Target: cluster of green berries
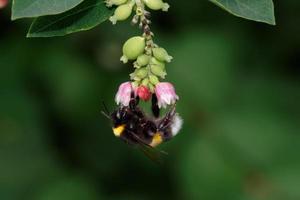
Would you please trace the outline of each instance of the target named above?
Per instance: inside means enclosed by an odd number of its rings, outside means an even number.
[[[164,79],[167,74],[165,69],[166,63],[171,62],[172,58],[165,49],[160,47],[154,43],[152,38],[153,34],[150,29],[149,24],[151,23],[149,19],[149,12],[145,8],[149,8],[153,10],[160,10],[167,11],[169,7],[169,4],[165,3],[161,0],[106,0],[107,6],[117,6],[113,16],[110,19],[114,25],[118,21],[124,20],[128,18],[134,9],[135,13],[132,21],[134,25],[135,24],[139,23],[140,28],[144,31],[142,36],[136,36],[132,37],[125,42],[123,46],[123,55],[120,60],[124,63],[131,61],[135,70],[130,75],[132,82],[132,86],[135,88],[139,88],[141,87],[150,92],[142,92],[140,93],[150,94],[155,92],[155,87],[159,84],[161,79]]]
[[[131,16],[133,10],[137,9],[136,4],[136,0],[106,0],[106,5],[109,7],[113,6],[117,6],[116,11],[115,9],[114,15],[110,17],[110,21],[114,24],[116,24],[117,21],[121,21],[125,20]],[[139,0],[141,1],[149,8],[153,10],[161,10],[166,11],[170,8],[169,4],[165,3],[161,0]]]
[[[136,36],[127,40],[123,46],[123,55],[120,60],[124,63],[128,63],[128,60],[134,61],[133,64],[135,70],[130,76],[135,86],[139,86],[141,85],[145,86],[150,89],[151,92],[153,92],[155,87],[159,82],[159,78],[164,79],[166,75],[165,65],[167,62],[171,62],[172,58],[167,52],[164,48],[158,47],[151,48],[150,51],[145,51],[146,46],[146,42],[144,37]]]

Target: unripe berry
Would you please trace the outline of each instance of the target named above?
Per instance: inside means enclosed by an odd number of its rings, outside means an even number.
[[[123,56],[121,57],[121,61],[124,61],[122,62],[127,63],[128,60],[133,60],[137,59],[137,57],[143,53],[145,48],[145,38],[139,36],[135,36],[127,40],[123,46]]]
[[[149,89],[151,93],[154,93],[155,91],[155,86],[153,84],[149,83],[148,86]]]
[[[132,81],[132,86],[133,88],[137,88],[140,84],[140,81],[134,81],[133,83]]]
[[[126,0],[107,0],[105,1],[107,6],[110,7],[114,5],[118,6],[122,4],[124,4],[128,1]]]
[[[155,85],[159,83],[159,79],[156,77],[158,76],[152,75],[149,76],[150,84],[151,82],[154,86]]]
[[[131,80],[137,81],[140,82],[141,81],[141,77],[140,79],[136,74],[136,69],[133,73],[129,74]]]
[[[137,62],[137,61],[133,63],[133,67],[137,69],[141,68],[143,66],[140,66]]]
[[[148,73],[148,70],[145,68],[139,68],[141,69],[136,69],[135,75],[139,78],[142,79],[146,77]]]
[[[169,4],[165,3],[161,0],[144,0],[144,2],[147,6],[148,7],[153,10],[159,10],[168,11],[169,7],[170,7]]]
[[[147,78],[143,79],[143,80],[141,84],[145,86],[148,86],[149,82],[149,80],[150,79]]]
[[[166,75],[166,73],[163,67],[159,65],[151,65],[151,72],[155,75],[160,77],[164,79]]]
[[[157,60],[156,58],[152,57],[150,62],[151,66],[151,72],[155,75],[160,77],[164,79],[166,75],[165,69],[165,65],[164,63]]]
[[[116,24],[117,21],[121,21],[125,20],[131,15],[132,11],[132,4],[123,4],[125,5],[120,5],[115,11],[113,16],[111,18],[110,16],[110,21],[114,24]]]
[[[131,80],[133,80],[139,82],[141,81],[141,77],[140,79],[136,74],[136,71],[130,74],[129,75]]]
[[[144,55],[140,55],[137,59],[137,62],[139,66],[144,66],[148,64],[149,64],[150,58],[150,56],[143,54]]]
[[[163,62],[158,61],[156,58],[152,57],[150,62],[152,66],[153,65],[157,65],[161,67],[163,69],[165,69],[165,63]]]
[[[163,48],[154,48],[153,50],[153,54],[156,59],[162,62],[172,62],[170,61],[174,58],[172,56],[168,55],[167,51]]]
[[[115,5],[119,5],[124,4],[128,1],[126,0],[111,0],[111,2]]]

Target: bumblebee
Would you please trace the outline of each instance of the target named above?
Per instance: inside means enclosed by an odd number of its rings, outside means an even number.
[[[106,108],[106,113],[102,113],[105,115],[112,121],[112,128],[114,135],[130,145],[140,147],[143,152],[149,157],[153,157],[153,155],[150,156],[149,150],[153,151],[155,147],[162,143],[167,141],[176,136],[181,128],[182,124],[182,120],[178,113],[176,113],[175,105],[166,113],[164,117],[160,117],[160,110],[157,104],[157,98],[155,94],[152,95],[152,105],[151,109],[154,116],[149,116],[144,113],[138,105],[139,101],[139,97],[135,97],[132,93],[130,101],[128,106],[120,106],[114,111],[110,115]]]

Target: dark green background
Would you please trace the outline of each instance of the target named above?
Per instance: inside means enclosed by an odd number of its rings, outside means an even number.
[[[207,1],[170,1],[171,8],[168,13],[152,12],[153,28],[156,42],[167,49],[174,58],[173,62],[167,66],[168,74],[167,80],[175,84],[180,100],[177,107],[184,120],[184,125],[180,134],[170,142],[160,147],[169,153],[162,168],[149,161],[140,151],[129,147],[114,137],[111,131],[109,121],[101,115],[101,101],[105,101],[112,110],[115,106],[114,97],[118,85],[128,79],[128,75],[132,70],[131,65],[123,65],[118,61],[121,54],[121,45],[127,38],[140,33],[138,29],[129,25],[129,21],[112,26],[108,21],[93,30],[64,37],[37,39],[26,39],[25,35],[31,20],[18,20],[11,23],[9,7],[0,12],[0,200],[95,200],[99,199],[146,200],[150,199],[233,200],[300,200],[300,138],[299,134],[300,122],[300,67],[300,22],[299,1],[287,0],[275,2],[277,26],[256,23],[232,16]]]

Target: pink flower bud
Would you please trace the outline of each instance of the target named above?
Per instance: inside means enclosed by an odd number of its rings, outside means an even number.
[[[146,86],[142,85],[143,86],[138,87],[136,91],[137,94],[140,98],[141,99],[145,101],[148,101],[149,100],[151,96],[151,92],[150,91]]]
[[[8,5],[8,0],[0,0],[0,9],[6,7],[7,3]]]
[[[134,92],[133,89],[131,82],[125,82],[123,83],[119,86],[119,87],[118,91],[115,97],[115,100],[117,104],[120,104],[124,106],[128,106],[131,98],[131,93]]]
[[[176,93],[175,90],[174,86],[170,83],[166,82],[161,82],[157,84],[155,88],[155,92],[158,100],[158,104],[159,108],[164,107],[162,108],[166,108],[168,104],[169,105],[174,104],[179,98]]]

